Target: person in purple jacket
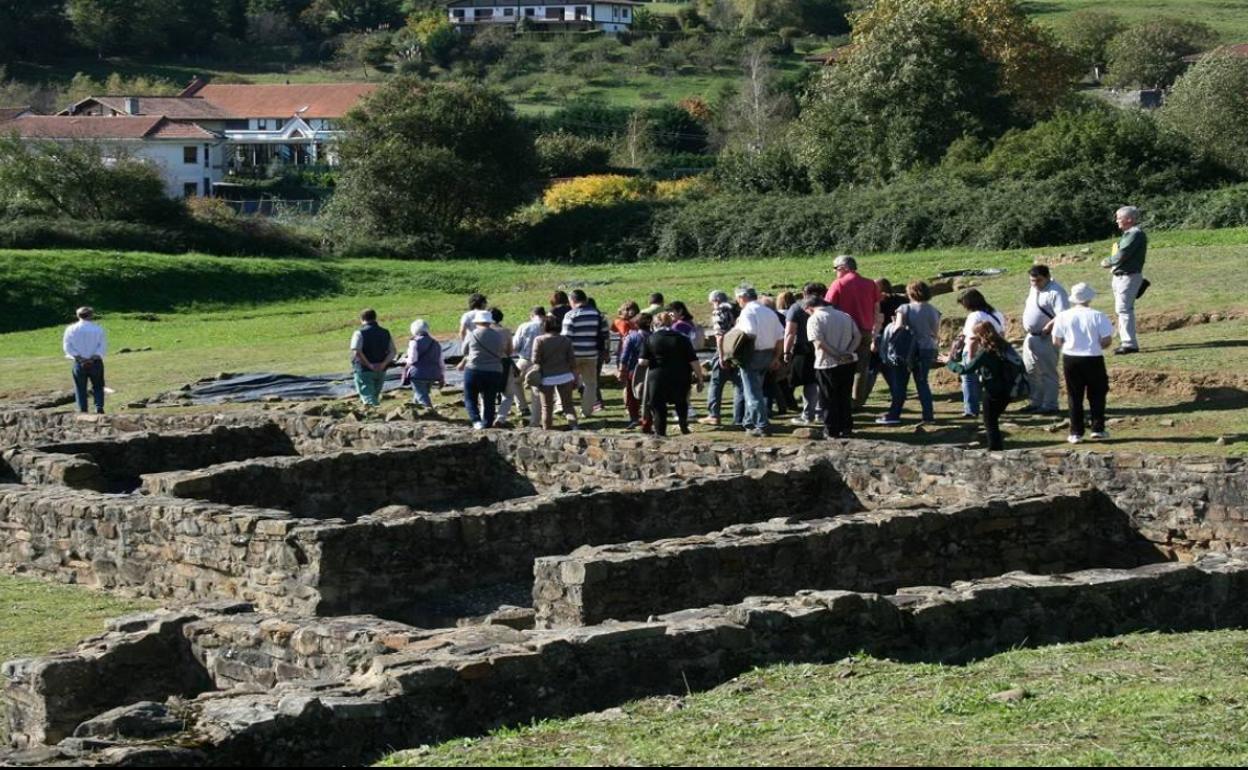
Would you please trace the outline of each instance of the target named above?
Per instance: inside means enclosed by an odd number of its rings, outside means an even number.
[[[427,322],[423,319],[417,319],[409,326],[412,336],[407,349],[407,361],[404,376],[410,383],[413,393],[413,404],[436,412],[431,396],[431,390],[434,385],[441,387],[445,382],[445,369],[442,356],[441,344],[430,334]]]

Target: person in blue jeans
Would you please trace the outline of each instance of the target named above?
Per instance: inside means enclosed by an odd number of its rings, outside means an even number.
[[[958,300],[959,304],[968,312],[963,328],[962,335],[965,343],[962,354],[962,362],[969,365],[970,359],[969,351],[970,343],[975,334],[974,330],[977,325],[984,322],[990,323],[999,335],[1004,333],[1006,326],[1006,317],[990,305],[979,289],[971,288],[962,293]],[[982,388],[978,378],[970,375],[962,375],[963,415],[967,417],[979,417],[982,397]]]
[[[457,367],[464,372],[464,405],[473,429],[480,430],[493,426],[495,422],[497,397],[503,391],[505,384],[504,360],[511,355],[511,336],[494,327],[494,318],[489,310],[474,311],[470,319],[471,328],[467,331],[463,339],[463,358]],[[483,406],[478,405],[479,398]]]
[[[90,306],[84,306],[75,311],[78,321],[66,328],[63,337],[63,352],[73,363],[71,372],[75,388],[76,401],[79,412],[86,413],[88,409],[88,384],[90,384],[96,412],[103,414],[105,401],[104,360],[107,344],[105,331],[94,320],[94,311]]]
[[[751,436],[762,437],[770,435],[768,405],[764,384],[767,372],[778,368],[781,356],[784,328],[777,313],[759,302],[756,288],[744,283],[736,289],[735,296],[741,311],[735,327],[746,334],[753,340],[754,350],[741,372],[742,387],[745,403],[744,425]]]
[[[922,281],[914,281],[907,285],[908,303],[898,308],[891,323],[906,325],[910,330],[914,341],[915,355],[909,366],[890,367],[886,376],[890,389],[891,401],[889,411],[876,422],[885,425],[900,425],[900,416],[906,400],[909,382],[913,378],[920,403],[923,422],[934,422],[934,403],[928,379],[930,371],[937,360],[939,342],[940,312],[930,304],[931,294],[930,286]]]

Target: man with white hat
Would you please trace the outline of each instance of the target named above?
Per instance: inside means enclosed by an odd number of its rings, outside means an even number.
[[[104,378],[104,357],[107,345],[105,330],[94,322],[94,312],[90,306],[77,308],[76,314],[78,321],[66,328],[63,337],[63,349],[65,356],[73,361],[72,374],[78,411],[85,414],[88,410],[87,387],[90,383],[96,412],[102,414],[104,410],[105,387]]]
[[[1105,406],[1109,385],[1103,350],[1112,343],[1114,326],[1106,315],[1088,307],[1097,294],[1085,283],[1078,283],[1070,291],[1069,298],[1073,306],[1057,314],[1052,327],[1053,344],[1062,351],[1063,369],[1070,411],[1070,434],[1067,440],[1074,445],[1083,441],[1085,424],[1084,411],[1085,395],[1090,406],[1091,438],[1109,438],[1105,426]]]

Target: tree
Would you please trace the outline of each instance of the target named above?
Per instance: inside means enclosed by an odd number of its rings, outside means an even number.
[[[783,139],[785,124],[792,114],[792,105],[790,99],[778,91],[776,73],[763,46],[757,44],[745,55],[742,65],[744,75],[738,93],[721,110],[721,142],[727,149],[759,154],[771,144]]]
[[[66,26],[62,3],[51,3],[46,0],[0,0],[0,66],[13,62],[19,57],[39,59],[56,55],[62,41]]]
[[[1108,73],[1111,84],[1125,87],[1164,88],[1170,86],[1186,67],[1183,58],[1207,49],[1216,41],[1216,33],[1206,25],[1196,22],[1171,18],[1163,18],[1129,27],[1112,39],[1108,48]]]
[[[1248,61],[1223,50],[1216,50],[1202,58],[1175,83],[1161,112],[1162,123],[1187,138],[1190,143],[1211,159],[1248,178]]]
[[[123,0],[69,0],[66,11],[73,29],[74,35],[82,45],[92,51],[100,58],[125,44],[124,34],[133,22],[131,5]]]
[[[9,210],[79,220],[120,221],[163,223],[179,218],[183,212],[181,204],[168,198],[164,192],[164,182],[155,167],[114,148],[107,152],[99,145],[88,142],[61,143],[55,142],[28,142],[15,136],[0,138],[0,205]]]
[[[346,137],[340,142],[341,175],[327,214],[334,229],[345,234],[406,237],[434,234],[451,236],[472,221],[502,216],[529,197],[536,174],[533,140],[501,95],[471,83],[428,83],[402,76],[381,87],[345,120]]]
[[[1067,17],[1059,29],[1059,36],[1066,49],[1085,66],[1091,70],[1096,81],[1100,81],[1108,60],[1108,48],[1110,41],[1124,29],[1125,25],[1121,18],[1114,14],[1091,10],[1080,10]]]
[[[365,32],[351,34],[346,36],[340,52],[345,59],[358,63],[362,68],[364,79],[369,78],[368,66],[377,68],[386,63],[394,52],[392,37],[388,32]]]
[[[934,9],[949,15],[960,29],[974,41],[981,55],[998,69],[999,89],[1014,109],[1028,119],[1051,112],[1070,91],[1081,69],[1080,63],[1060,48],[1051,34],[1032,20],[1018,0],[926,0]],[[873,28],[897,15],[914,12],[913,0],[878,0],[869,11],[856,17],[854,27],[855,40],[870,35]]]
[[[813,182],[826,190],[845,182],[890,179],[918,165],[936,164],[953,141],[963,136],[992,137],[1004,130],[1010,100],[999,92],[998,66],[982,55],[979,42],[964,29],[961,18],[949,8],[925,0],[882,0],[875,8],[887,5],[895,12],[877,18],[863,31],[854,33],[855,50],[843,63],[829,69],[807,103],[798,124],[799,157],[810,168]]]

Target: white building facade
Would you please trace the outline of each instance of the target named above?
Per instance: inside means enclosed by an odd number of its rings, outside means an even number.
[[[547,1],[522,0],[518,2],[506,2],[502,0],[454,0],[447,5],[448,21],[462,32],[470,32],[491,25],[524,25],[531,29],[541,31],[578,31],[599,30],[613,34],[630,30],[633,21],[634,8],[642,4],[628,0],[613,0],[573,3],[547,3]]]

